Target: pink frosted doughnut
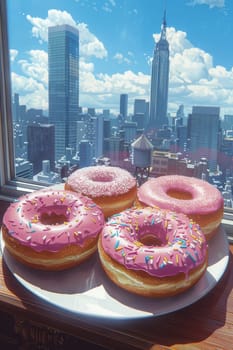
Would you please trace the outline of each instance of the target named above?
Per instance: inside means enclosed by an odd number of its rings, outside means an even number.
[[[111,280],[121,287],[136,294],[147,296],[169,296],[177,294],[189,288],[197,282],[206,270],[207,264],[207,245],[205,237],[200,229],[199,225],[193,222],[185,215],[150,207],[145,207],[140,209],[129,209],[111,217],[105,225],[99,237],[98,248],[100,259],[104,269]]]
[[[2,230],[6,248],[18,260],[32,267],[48,270],[61,270],[78,264],[86,259],[96,251],[98,235],[104,224],[104,218],[101,210],[91,199],[70,191],[46,189],[34,192],[21,197],[18,201],[10,205],[4,214]]]
[[[65,185],[65,189],[71,190],[80,193],[89,197],[98,205],[101,207],[106,218],[132,206],[137,196],[137,192],[136,179],[127,171],[118,167],[106,166],[92,166],[84,168],[78,169],[69,176]]]
[[[188,215],[193,221],[197,222],[208,239],[210,239],[216,232],[222,220],[224,204],[222,196],[219,190],[212,185],[205,181],[197,178],[178,175],[168,175],[166,176],[161,176],[157,178],[151,178],[138,188],[138,199],[141,204],[148,206],[157,206],[163,209],[167,209]]]

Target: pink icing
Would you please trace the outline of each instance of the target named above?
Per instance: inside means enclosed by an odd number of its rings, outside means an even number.
[[[71,186],[74,191],[81,193],[88,196],[89,195],[93,198],[101,196],[111,196],[124,194],[136,186],[136,179],[127,171],[123,169],[117,167],[105,166],[92,166],[75,170],[68,178],[67,183]]]
[[[197,178],[178,175],[169,175],[165,176],[161,176],[157,178],[151,178],[138,188],[138,197],[139,201],[149,206],[157,206],[163,209],[168,209],[173,211],[182,212],[187,215],[206,215],[223,208],[223,199],[219,190],[212,185],[205,181]],[[179,199],[171,197],[168,193],[169,190],[176,190],[188,193],[193,197],[190,199]]]
[[[5,225],[10,235],[19,241],[23,245],[28,246],[36,251],[50,251],[55,252],[60,250],[69,244],[73,244],[82,246],[85,240],[90,237],[96,237],[102,229],[105,221],[101,210],[91,199],[71,191],[57,190],[46,189],[34,192],[21,197],[18,201],[10,205],[6,211],[3,218],[3,225]],[[42,222],[44,215],[50,215],[53,213],[66,219],[56,225],[50,225]]]
[[[205,261],[207,254],[207,243],[204,235],[197,224],[193,222],[185,215],[150,207],[146,207],[142,209],[129,209],[113,216],[109,220],[105,225],[101,235],[102,245],[105,252],[113,259],[128,269],[138,270],[142,270],[153,276],[161,277],[178,275],[177,274],[182,272],[187,276],[190,270],[200,265]],[[149,234],[155,236],[160,242],[160,246],[142,244],[143,238]]]

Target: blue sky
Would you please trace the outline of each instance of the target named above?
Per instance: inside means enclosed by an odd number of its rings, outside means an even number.
[[[8,0],[9,18],[10,51],[12,76],[12,91],[20,93],[20,103],[31,107],[47,109],[48,97],[47,50],[47,28],[51,25],[67,23],[78,27],[80,35],[80,104],[84,107],[96,107],[98,111],[109,107],[115,113],[119,113],[119,94],[124,93],[129,93],[129,111],[132,110],[134,98],[144,98],[149,101],[151,60],[155,43],[159,38],[164,11],[166,7],[167,31],[167,37],[170,47],[169,112],[174,115],[180,104],[184,104],[185,112],[190,113],[192,105],[212,105],[221,107],[221,114],[233,114],[233,45],[232,41],[233,27],[233,0],[94,0]]]

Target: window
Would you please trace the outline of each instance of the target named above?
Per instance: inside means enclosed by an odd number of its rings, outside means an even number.
[[[27,191],[63,181],[77,167],[95,164],[109,164],[122,166],[133,172],[131,144],[144,132],[154,147],[152,163],[156,167],[159,161],[162,168],[158,172],[180,173],[206,178],[221,190],[225,198],[226,216],[225,222],[230,224],[232,212],[233,158],[233,140],[232,51],[231,34],[233,30],[233,16],[230,0],[212,1],[184,0],[182,6],[178,0],[167,3],[159,1],[148,0],[146,6],[139,0],[132,1],[110,0],[96,2],[79,0],[55,2],[51,0],[44,2],[24,0],[9,0],[0,2],[1,29],[0,56],[1,70],[0,85],[1,111],[0,180],[2,196],[11,198]],[[154,168],[151,174],[157,174]]]

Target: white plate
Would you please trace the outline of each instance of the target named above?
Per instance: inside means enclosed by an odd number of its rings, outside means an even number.
[[[96,317],[116,319],[130,319],[147,317],[152,316],[158,316],[175,311],[190,305],[201,298],[214,288],[224,273],[226,269],[229,259],[229,246],[226,235],[222,227],[221,227],[218,233],[209,243],[209,262],[207,270],[205,274],[197,284],[186,292],[174,297],[159,299],[152,299],[133,295],[115,286],[107,277],[101,268],[97,254],[88,261],[79,266],[72,269],[61,272],[44,272],[28,268],[18,262],[10,256],[4,247],[4,243],[1,239],[1,246],[5,262],[16,279],[27,289],[38,297],[62,309],[81,315]]]

